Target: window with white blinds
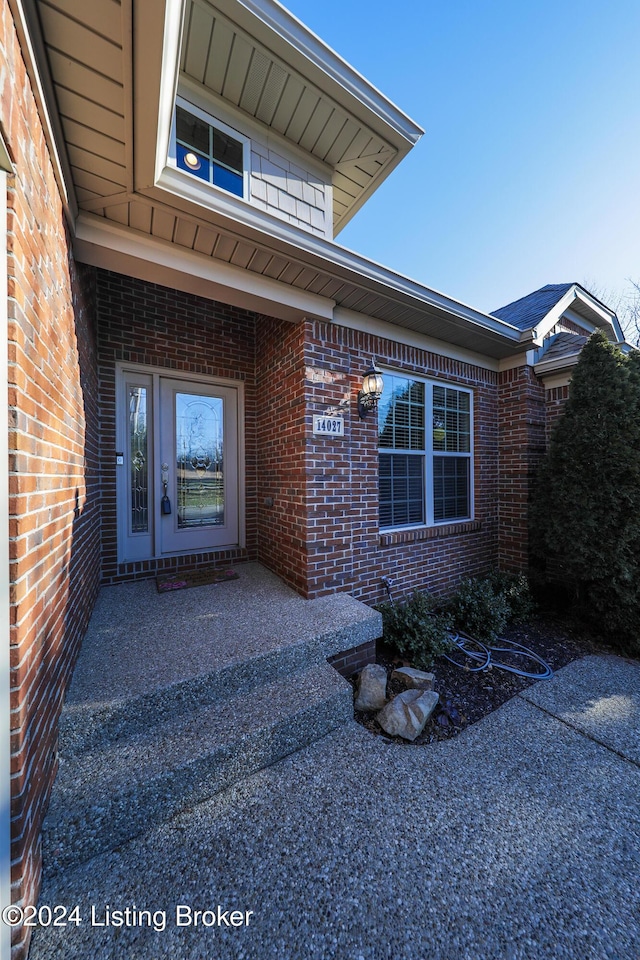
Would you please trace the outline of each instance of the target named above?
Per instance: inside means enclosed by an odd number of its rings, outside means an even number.
[[[469,390],[420,379],[385,373],[385,388],[378,407],[379,423],[379,521],[381,529],[434,524],[469,519],[472,515],[472,459],[473,453],[472,394]]]

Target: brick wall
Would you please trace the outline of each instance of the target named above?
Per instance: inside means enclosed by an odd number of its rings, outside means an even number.
[[[561,386],[545,389],[546,419],[546,443],[548,444],[551,433],[556,423],[564,411],[564,407],[569,395],[569,384]]]
[[[499,420],[499,550],[499,566],[506,570],[527,570],[529,562],[528,514],[531,491],[539,464],[545,449],[546,412],[544,388],[530,367],[523,366],[500,372],[498,382]]]
[[[125,579],[147,578],[159,572],[218,561],[255,559],[257,554],[256,485],[256,453],[255,315],[246,311],[172,289],[101,270],[97,270],[98,346],[102,429],[103,543],[103,582],[110,583]],[[245,412],[247,535],[246,548],[121,564],[117,563],[116,494],[115,373],[117,361],[148,365],[182,375],[203,375],[241,381],[245,392]]]
[[[261,318],[257,325],[258,443],[258,557],[304,596],[308,594],[307,472],[308,468],[306,445],[308,415],[306,406],[304,348],[307,324],[292,325],[283,321]]]
[[[16,174],[9,177],[8,204],[9,366],[9,442],[11,618],[10,634],[11,682],[12,896],[21,905],[36,902],[41,871],[40,830],[56,768],[56,731],[61,705],[98,587],[100,522],[97,451],[96,372],[92,271],[74,264],[55,177],[8,8],[3,2],[0,27],[1,100],[4,135],[15,163]],[[24,931],[13,930],[14,957],[25,953],[27,941]]]
[[[382,576],[392,576],[398,597],[422,586],[441,593],[451,589],[462,576],[483,573],[497,562],[497,420],[496,375],[484,369],[391,341],[323,322],[307,323],[305,383],[308,409],[307,424],[307,472],[309,596],[344,590],[369,603],[378,602],[385,597]],[[474,461],[475,521],[382,535],[378,527],[378,456],[376,416],[360,421],[357,411],[357,395],[363,374],[373,355],[382,366],[472,388],[474,394],[475,456]],[[312,414],[345,413],[345,438],[313,438]]]
[[[103,575],[106,581],[149,576],[168,565],[209,561],[210,555],[117,565],[115,511],[115,361],[133,362],[180,371],[243,379],[247,390],[247,462],[248,546],[244,556],[261,560],[306,597],[344,591],[371,603],[383,599],[382,576],[393,576],[399,596],[420,585],[442,592],[450,589],[464,575],[480,574],[497,562],[498,507],[496,494],[498,472],[496,375],[481,368],[323,322],[308,320],[297,325],[253,314],[99,270],[98,275],[99,350],[103,428]],[[378,457],[376,417],[360,421],[355,403],[362,375],[372,356],[398,370],[470,387],[474,394],[475,429],[474,446],[475,520],[393,535],[378,530]],[[313,414],[343,415],[346,423],[345,438],[313,436]]]

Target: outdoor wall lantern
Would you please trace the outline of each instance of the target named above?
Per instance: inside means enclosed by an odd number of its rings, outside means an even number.
[[[375,410],[383,392],[384,383],[381,371],[377,368],[374,357],[370,367],[363,376],[362,387],[358,394],[358,412],[361,419],[364,419],[370,411]]]

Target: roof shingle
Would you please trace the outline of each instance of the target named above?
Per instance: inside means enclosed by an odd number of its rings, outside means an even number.
[[[564,284],[549,284],[511,303],[492,311],[491,315],[507,322],[520,329],[525,330],[536,327],[539,323],[575,283],[566,283]]]

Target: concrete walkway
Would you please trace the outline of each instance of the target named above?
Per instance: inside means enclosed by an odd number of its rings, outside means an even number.
[[[118,849],[44,882],[40,903],[78,909],[79,925],[36,930],[30,959],[207,960],[497,960],[639,960],[640,949],[640,664],[604,655],[578,661],[520,695],[452,741],[419,747],[388,744],[351,722],[320,741]]]

